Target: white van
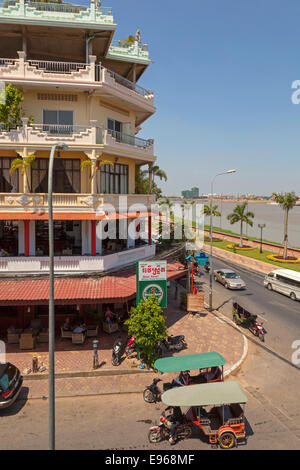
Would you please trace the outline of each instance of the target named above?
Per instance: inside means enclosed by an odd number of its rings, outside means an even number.
[[[264,282],[264,286],[271,290],[276,291],[288,296],[293,300],[300,300],[300,273],[292,270],[286,269],[276,269],[265,276]]]

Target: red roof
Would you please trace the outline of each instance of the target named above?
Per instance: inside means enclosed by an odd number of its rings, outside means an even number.
[[[56,279],[54,286],[55,304],[72,304],[122,302],[135,298],[136,292],[136,276],[135,271],[131,270],[117,275],[109,275],[99,278],[78,278]],[[47,304],[49,300],[49,281],[44,279],[40,280],[6,280],[0,281],[0,306],[11,305],[40,305]],[[177,262],[168,262],[167,280],[172,280],[184,276],[186,272],[184,266]]]

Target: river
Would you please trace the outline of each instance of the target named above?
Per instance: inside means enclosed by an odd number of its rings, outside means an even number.
[[[254,203],[248,202],[248,210],[254,213],[253,227],[244,225],[243,231],[245,235],[252,236],[260,239],[260,229],[258,228],[258,224],[266,224],[266,226],[263,230],[263,239],[279,243],[283,243],[283,234],[284,212],[280,206],[271,204],[261,203]],[[240,227],[238,223],[231,225],[227,217],[233,210],[237,203],[222,201],[214,201],[214,205],[218,205],[218,211],[221,212],[221,217],[213,217],[213,224],[215,227],[219,227],[230,230],[239,234]],[[295,206],[289,213],[288,236],[289,242],[289,246],[294,247],[300,247],[300,206]],[[205,224],[209,224],[209,218],[205,217]]]

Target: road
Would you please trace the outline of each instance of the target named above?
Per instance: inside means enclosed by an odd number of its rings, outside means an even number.
[[[292,364],[292,355],[294,351],[291,346],[295,340],[300,340],[300,302],[296,302],[281,294],[268,291],[263,285],[263,276],[245,269],[240,266],[229,264],[214,258],[214,269],[218,269],[223,267],[232,268],[239,273],[246,283],[248,289],[240,292],[227,290],[220,283],[213,281],[213,306],[227,317],[232,319],[232,298],[237,295],[246,295],[251,297],[251,302],[262,311],[262,320],[267,331],[263,344],[247,330],[245,332],[248,338],[249,349],[247,357],[236,377],[248,393],[261,405],[267,409],[297,435],[300,437],[300,404],[299,400],[300,380],[300,367]],[[197,279],[201,288],[207,293],[209,277],[207,273]]]
[[[163,408],[162,404],[150,405],[145,403],[142,398],[142,394],[127,394],[90,397],[66,398],[57,399],[56,408],[56,449],[87,449],[91,450],[100,449],[124,449],[133,451],[133,456],[135,450],[157,451],[164,450],[207,450],[211,448],[205,438],[196,431],[191,439],[180,442],[172,448],[167,441],[157,444],[149,444],[147,437],[149,427],[156,423]],[[19,401],[9,410],[2,410],[0,420],[0,450],[33,449],[40,450],[47,449],[48,442],[47,433],[47,422],[48,404],[47,400],[30,400],[26,402]],[[237,449],[273,449],[275,444],[277,449],[297,449],[300,441],[282,424],[262,406],[257,404],[255,399],[250,396],[246,409],[247,429],[249,435],[247,445],[242,445]]]

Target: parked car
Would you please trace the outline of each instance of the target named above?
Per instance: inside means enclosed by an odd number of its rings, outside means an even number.
[[[228,269],[220,269],[214,271],[214,279],[222,284],[228,289],[242,289],[246,288],[246,284],[237,273],[232,270]]]
[[[23,379],[18,368],[10,363],[4,363],[0,365],[0,410],[8,407],[12,405],[15,401],[20,393],[22,387]]]

